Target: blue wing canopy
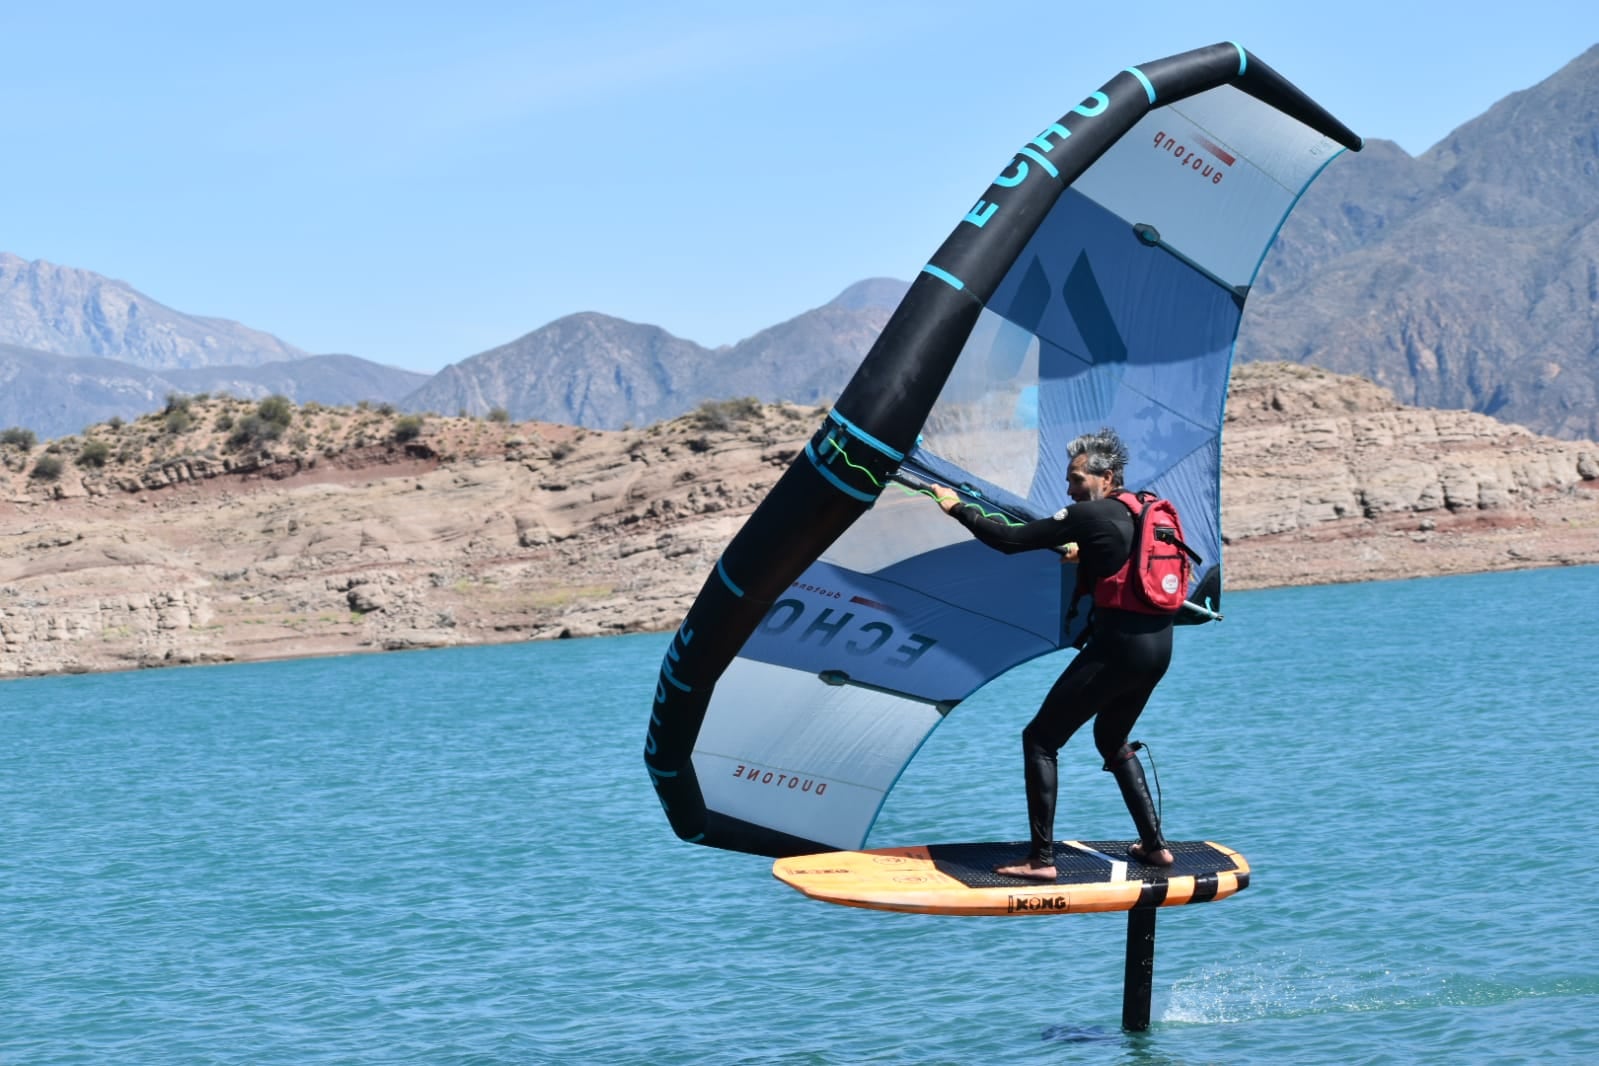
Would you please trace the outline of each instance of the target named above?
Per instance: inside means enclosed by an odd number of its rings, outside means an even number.
[[[929,479],[960,487],[971,498],[1020,522],[1067,505],[1065,443],[1082,432],[1114,426],[1130,446],[1129,487],[1151,489],[1177,503],[1188,541],[1206,561],[1205,597],[1220,596],[1220,433],[1232,352],[1245,299],[1267,249],[1298,197],[1342,147],[1359,148],[1359,139],[1238,46],[1220,45],[1127,70],[1022,147],[926,267],[815,439],[725,553],[666,656],[645,758],[674,828],[688,840],[770,854],[860,847],[901,770],[945,714],[984,683],[1031,658],[1066,647],[1073,569],[1047,551],[1006,556],[976,543],[913,488]]]

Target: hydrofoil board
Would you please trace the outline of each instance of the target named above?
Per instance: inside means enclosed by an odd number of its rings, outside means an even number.
[[[1126,850],[1133,841],[1058,841],[1055,847],[1056,881],[1042,882],[997,875],[993,868],[1026,860],[1027,843],[951,843],[857,851],[843,851],[782,858],[774,862],[773,875],[811,898],[844,905],[883,910],[959,915],[1051,914],[1116,911],[1222,900],[1249,885],[1249,865],[1241,854],[1213,842],[1168,842],[1176,862],[1170,867],[1151,866],[1129,858]]]

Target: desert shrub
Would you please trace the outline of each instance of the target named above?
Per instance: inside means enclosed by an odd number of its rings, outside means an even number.
[[[293,404],[288,398],[279,394],[274,394],[260,401],[256,413],[263,420],[281,427],[287,427],[293,419]]]
[[[0,432],[0,444],[18,446],[23,452],[30,451],[37,443],[36,434],[30,429],[18,427],[10,427]]]
[[[760,415],[763,405],[754,396],[735,399],[706,401],[690,416],[698,427],[713,430],[727,430],[740,423]]]
[[[64,469],[64,464],[58,457],[48,454],[38,457],[30,473],[32,479],[43,481],[55,481],[60,477]]]
[[[176,411],[189,412],[191,408],[192,398],[184,394],[176,392],[170,392],[166,395],[163,415],[169,415]]]
[[[228,439],[228,446],[235,450],[243,451],[277,439],[282,435],[284,428],[281,424],[262,418],[257,412],[246,415],[236,423]]]
[[[386,416],[394,415],[397,410],[393,404],[388,402],[384,402],[378,406],[377,410],[379,414]]]
[[[231,412],[225,411],[221,411],[217,416],[214,422],[214,430],[225,433],[233,429],[235,420]]]
[[[91,440],[86,442],[80,450],[75,461],[80,467],[103,468],[110,457],[111,451],[110,447],[105,441]]]
[[[398,442],[403,442],[413,440],[421,434],[424,422],[420,415],[405,415],[395,421],[392,432],[393,439]]]
[[[501,406],[495,406],[490,409],[487,415],[487,419],[491,422],[504,424],[508,424],[511,420],[510,415],[507,409]]]
[[[179,435],[188,431],[193,426],[194,418],[187,406],[174,408],[169,407],[163,416],[166,433],[173,435]]]

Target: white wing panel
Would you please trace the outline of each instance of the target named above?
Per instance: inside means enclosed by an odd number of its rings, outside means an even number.
[[[861,846],[887,792],[940,716],[931,705],[865,689],[824,684],[815,674],[737,658],[718,683],[695,748],[693,763],[709,809],[843,850]]]
[[[1266,248],[1306,185],[1340,149],[1337,144],[1229,86],[1151,112],[1076,181],[1073,187],[1131,224],[1153,225],[1165,244],[1232,287],[1250,285]],[[1248,121],[1240,121],[1239,111],[1248,111]],[[1217,130],[1223,127],[1230,132],[1225,139]]]

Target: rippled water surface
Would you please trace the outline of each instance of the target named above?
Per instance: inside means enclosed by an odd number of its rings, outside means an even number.
[[[670,834],[641,765],[643,735],[664,637],[652,636],[4,682],[0,699],[0,1063],[1090,1063],[1599,1061],[1599,921],[1595,921],[1599,569],[1584,568],[1231,595],[1226,623],[1181,632],[1176,662],[1137,732],[1151,746],[1172,836],[1216,840],[1244,852],[1255,871],[1250,889],[1228,900],[1160,912],[1151,1030],[1119,1032],[1125,918],[1118,914],[962,919],[866,912],[811,902],[771,878],[769,861],[681,844]],[[931,738],[887,803],[871,845],[1025,836],[1018,732],[1063,660],[1035,662],[966,701]],[[1062,752],[1061,834],[1086,838],[1128,836],[1127,816],[1084,735]]]

